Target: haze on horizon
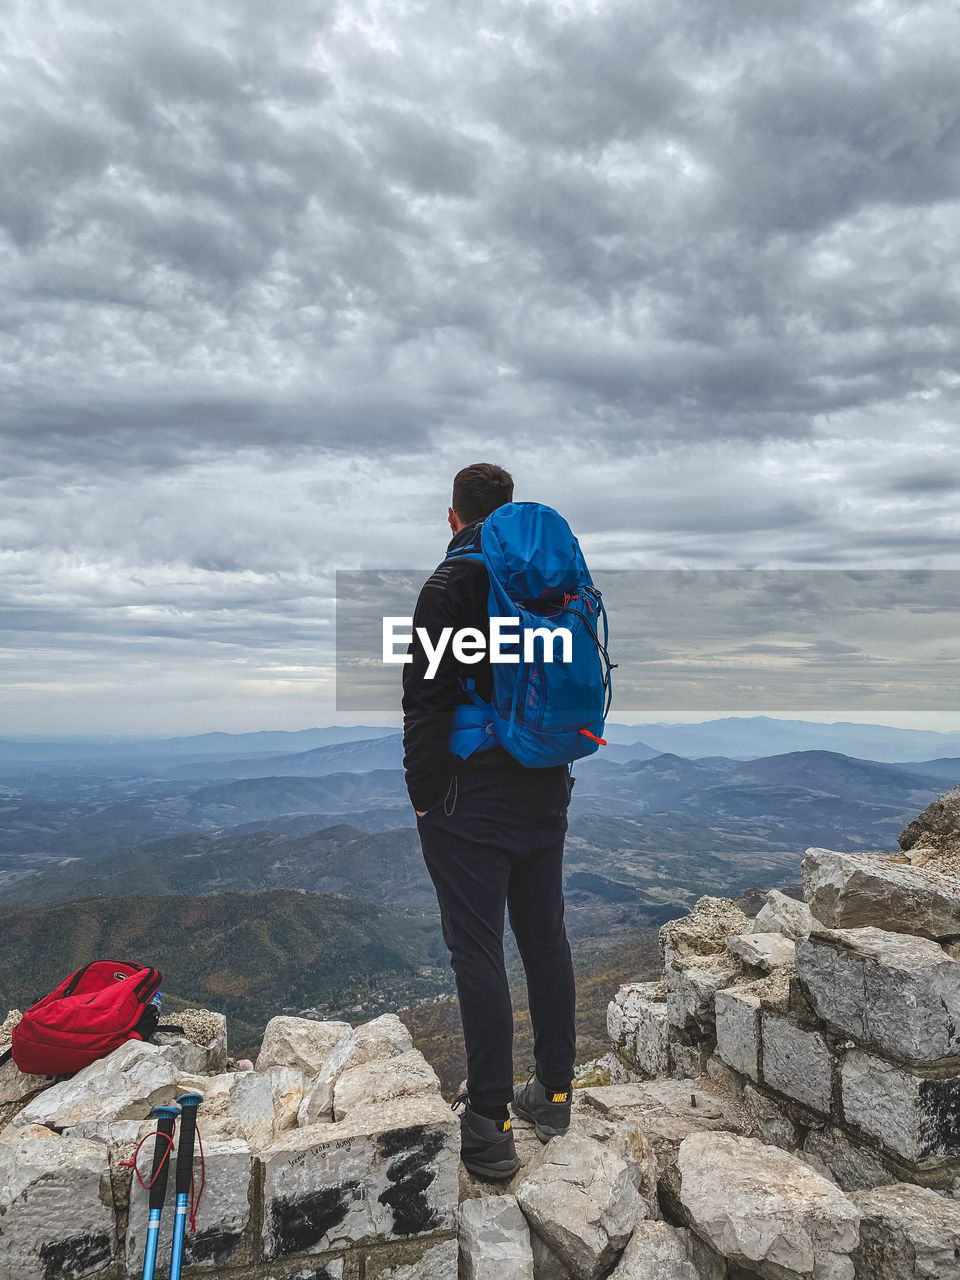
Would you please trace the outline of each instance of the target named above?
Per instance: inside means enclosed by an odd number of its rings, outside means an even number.
[[[958,569],[960,465],[955,439],[960,363],[955,287],[960,179],[960,11],[943,1],[721,5],[480,0],[473,6],[376,0],[364,6],[291,0],[279,11],[261,0],[99,0],[81,7],[54,0],[5,16],[0,140],[8,182],[0,203],[0,628],[0,735],[108,733],[167,735],[369,721],[333,712],[334,570],[429,567],[442,555],[451,475],[468,461],[497,460],[515,473],[518,497],[549,501],[569,517],[594,568]],[[850,706],[796,716],[952,728],[955,657],[943,652],[943,711]]]
[[[147,728],[135,733],[110,732],[49,734],[6,732],[0,738],[0,742],[69,742],[146,741],[161,742],[171,739],[182,740],[200,736],[225,735],[238,737],[271,733],[298,734],[342,728],[354,729],[369,728],[373,734],[400,731],[401,716],[364,717],[338,712],[332,718],[305,723],[255,725],[245,728],[226,729],[219,725],[189,730],[181,734],[152,732]],[[862,726],[866,729],[899,729],[940,736],[960,735],[960,717],[950,712],[913,713],[909,712],[887,714],[881,721],[864,713],[838,714],[798,711],[775,715],[760,711],[756,715],[773,724],[823,726]],[[748,714],[737,716],[707,712],[697,715],[686,712],[673,714],[658,712],[656,718],[628,712],[611,716],[611,724],[625,729],[634,726],[661,727],[688,726],[693,727],[729,720],[748,722],[755,718]]]

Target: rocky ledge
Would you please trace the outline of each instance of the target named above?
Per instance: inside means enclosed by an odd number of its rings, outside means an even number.
[[[251,1280],[730,1280],[960,1280],[960,1097],[960,894],[940,801],[931,810],[935,838],[924,844],[923,814],[900,841],[913,858],[808,849],[803,867],[804,901],[771,890],[753,919],[732,902],[708,897],[661,931],[662,973],[657,981],[626,984],[608,1007],[611,1053],[583,1069],[568,1133],[543,1147],[526,1125],[514,1124],[522,1168],[506,1186],[472,1180],[459,1165],[459,1126],[432,1071],[393,1014],[358,1027],[283,1017],[269,1023],[256,1065],[229,1060],[223,1018],[198,1010],[155,1044],[133,1043],[60,1083],[20,1075],[11,1063],[0,1069],[0,1280],[119,1280],[140,1275],[147,1199],[126,1162],[151,1127],[149,1108],[187,1090],[198,1090],[206,1186],[188,1243],[186,1276]],[[1,1047],[18,1015],[13,1012],[0,1028]]]

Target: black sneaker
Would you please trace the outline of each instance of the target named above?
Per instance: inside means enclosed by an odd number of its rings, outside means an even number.
[[[548,1090],[533,1073],[525,1086],[515,1086],[513,1108],[517,1116],[533,1124],[538,1138],[544,1144],[554,1137],[563,1135],[569,1126],[571,1110],[570,1105],[571,1090],[569,1085],[566,1090]]]
[[[512,1177],[520,1168],[509,1118],[501,1123],[480,1115],[470,1108],[467,1095],[460,1093],[451,1106],[455,1110],[462,1104],[464,1109],[461,1115],[461,1160],[468,1172],[477,1177],[493,1180],[506,1180]]]

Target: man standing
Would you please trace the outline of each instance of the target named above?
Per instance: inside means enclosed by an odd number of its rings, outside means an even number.
[[[498,745],[463,758],[447,753],[454,706],[471,701],[463,682],[470,679],[482,700],[493,699],[488,643],[482,661],[462,667],[448,643],[433,678],[427,680],[428,656],[416,630],[423,627],[434,649],[444,628],[475,628],[489,638],[488,575],[483,563],[453,559],[442,564],[421,589],[413,621],[412,660],[403,667],[404,768],[425,862],[438,894],[443,933],[456,977],[468,1066],[466,1104],[461,1118],[462,1160],[469,1172],[497,1180],[511,1177],[519,1168],[507,1106],[534,1124],[541,1142],[566,1131],[570,1118],[570,1094],[575,1055],[575,989],[570,950],[564,928],[562,857],[572,779],[567,765],[527,768]],[[467,467],[455,476],[448,520],[453,536],[447,549],[479,549],[481,523],[491,512],[513,500],[513,480],[502,468],[486,463]],[[513,1089],[513,1012],[504,964],[503,933],[506,909],[524,966],[534,1038],[535,1073],[526,1086]]]

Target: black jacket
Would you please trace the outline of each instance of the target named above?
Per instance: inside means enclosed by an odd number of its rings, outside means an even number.
[[[403,666],[404,764],[407,790],[414,809],[424,811],[443,798],[453,772],[523,769],[519,762],[499,745],[465,759],[448,754],[447,743],[455,702],[468,701],[460,689],[461,671],[474,679],[477,693],[489,702],[492,696],[492,670],[487,652],[480,662],[462,668],[448,644],[433,680],[425,679],[428,662],[426,652],[416,636],[416,628],[423,627],[434,645],[443,627],[475,627],[489,637],[488,576],[484,565],[473,561],[459,562],[455,560],[442,564],[422,587],[413,616],[414,640],[408,648],[413,660]],[[449,542],[447,550],[468,545],[478,545],[480,520],[459,531]]]

